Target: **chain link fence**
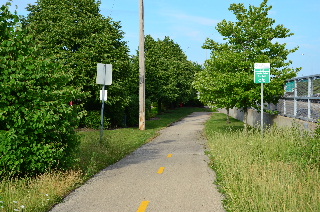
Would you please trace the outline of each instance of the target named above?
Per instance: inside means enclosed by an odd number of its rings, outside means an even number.
[[[299,77],[288,80],[285,86],[285,93],[283,98],[279,100],[278,105],[269,105],[268,108],[270,110],[274,110],[279,112],[279,115],[290,117],[312,122],[319,122],[320,116],[320,73],[319,75],[315,75],[303,77]]]

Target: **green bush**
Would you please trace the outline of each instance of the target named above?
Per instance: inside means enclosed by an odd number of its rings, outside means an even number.
[[[151,109],[152,102],[148,99],[146,99],[145,104],[145,117],[146,115],[145,119],[148,120],[156,115],[157,114],[153,114],[152,111],[152,107]]]
[[[4,30],[0,30],[0,88],[1,92],[0,101],[0,176],[16,175],[35,175],[54,168],[65,168],[71,165],[74,161],[73,156],[79,143],[79,139],[74,130],[77,127],[80,116],[79,110],[80,106],[70,106],[69,102],[75,99],[80,99],[84,97],[79,90],[69,86],[72,77],[68,71],[63,68],[59,61],[41,57],[41,51],[35,46],[33,38],[29,36],[26,30],[21,30],[19,17],[8,10],[9,3],[0,8],[0,28]]]
[[[131,96],[129,104],[126,109],[125,118],[126,126],[131,127],[138,126],[139,124],[139,97],[138,95],[134,95],[132,96]],[[145,118],[146,120],[150,119],[152,115],[151,112],[151,101],[148,99],[146,99],[145,102]]]
[[[88,111],[87,114],[83,119],[82,125],[87,128],[96,129],[101,129],[101,111]],[[104,117],[104,129],[107,129],[110,125],[109,119],[105,116]]]
[[[134,126],[138,126],[139,122],[139,96],[137,95],[132,95],[130,99],[129,104],[126,108],[125,117],[125,125],[130,127]]]

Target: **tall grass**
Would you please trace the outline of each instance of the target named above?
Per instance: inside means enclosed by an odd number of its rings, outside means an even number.
[[[78,185],[81,181],[81,173],[74,171],[70,171],[66,172],[57,172],[47,173],[42,175],[35,178],[17,179],[3,179],[0,183],[0,212],[24,211],[41,212],[46,211],[56,202],[60,200],[63,196],[67,194]]]
[[[282,129],[274,127],[265,130],[264,137],[261,136],[260,131],[252,128],[245,132],[242,128],[243,123],[237,121],[233,119],[231,126],[226,124],[226,119],[224,114],[214,114],[206,126],[206,132],[209,142],[212,160],[212,167],[217,171],[217,183],[222,192],[225,194],[225,206],[228,211],[241,211],[245,212],[254,211],[261,212],[265,211],[290,212],[303,212],[320,211],[320,182],[319,145],[319,139],[312,136],[295,128]]]
[[[76,187],[84,183],[89,178],[101,170],[118,161],[144,144],[148,142],[157,135],[159,130],[170,125],[172,123],[179,120],[193,112],[200,111],[209,111],[202,108],[181,108],[168,111],[158,116],[154,120],[146,121],[146,130],[141,131],[136,128],[127,128],[104,131],[104,138],[102,142],[100,140],[100,132],[96,131],[78,132],[81,136],[81,144],[78,156],[78,163],[73,170],[65,172],[50,172],[39,176],[35,178],[17,179],[0,179],[0,212],[7,212],[18,211],[43,212],[48,211],[52,206],[62,200],[62,198],[70,192]]]

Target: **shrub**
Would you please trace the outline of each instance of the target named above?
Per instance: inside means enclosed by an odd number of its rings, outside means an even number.
[[[84,117],[83,118],[82,125],[87,128],[96,129],[100,129],[101,127],[101,111],[100,111],[94,110],[96,111],[88,111],[86,116]],[[105,116],[104,117],[104,129],[107,129],[110,125],[109,119]]]
[[[42,57],[38,48],[34,45],[33,38],[27,34],[27,30],[21,30],[19,22],[19,18],[16,14],[12,14],[8,9],[9,3],[0,8],[0,28],[3,29],[0,33],[0,88],[1,92],[0,101],[0,176],[9,175],[33,175],[47,171],[48,169],[69,167],[74,160],[72,156],[76,150],[79,143],[79,139],[74,130],[77,126],[81,114],[79,110],[80,106],[75,107],[68,105],[71,100],[84,98],[79,90],[69,86],[72,76],[60,65],[60,61]]]
[[[138,126],[139,118],[139,96],[137,95],[132,95],[130,99],[129,104],[126,109],[125,120],[126,118],[125,123],[126,121],[125,125],[128,126],[132,127],[133,126]]]

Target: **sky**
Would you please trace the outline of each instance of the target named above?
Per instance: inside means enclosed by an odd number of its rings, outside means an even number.
[[[218,42],[223,42],[222,38],[215,28],[217,24],[224,19],[228,21],[236,21],[234,14],[228,10],[231,3],[244,3],[247,8],[250,5],[259,6],[262,0],[200,0],[196,1],[176,0],[144,0],[145,18],[145,35],[150,35],[154,38],[162,39],[166,36],[168,36],[181,47],[190,60],[202,64],[210,57],[210,51],[201,48],[207,37]],[[298,74],[299,77],[320,74],[320,69],[317,63],[320,59],[320,0],[269,0],[268,5],[272,6],[269,16],[276,20],[276,24],[282,24],[295,34],[291,37],[279,40],[280,43],[287,43],[287,48],[299,47],[298,51],[289,55],[289,59],[293,61],[292,68],[300,67],[304,68]],[[139,0],[101,0],[101,14],[105,16],[109,16],[115,21],[121,21],[122,30],[125,34],[124,41],[127,41],[131,54],[136,54],[139,44]],[[12,4],[18,6],[17,12],[21,15],[27,15],[25,8],[28,4],[35,4],[36,0],[12,0]],[[8,0],[0,0],[0,5],[4,4]]]

